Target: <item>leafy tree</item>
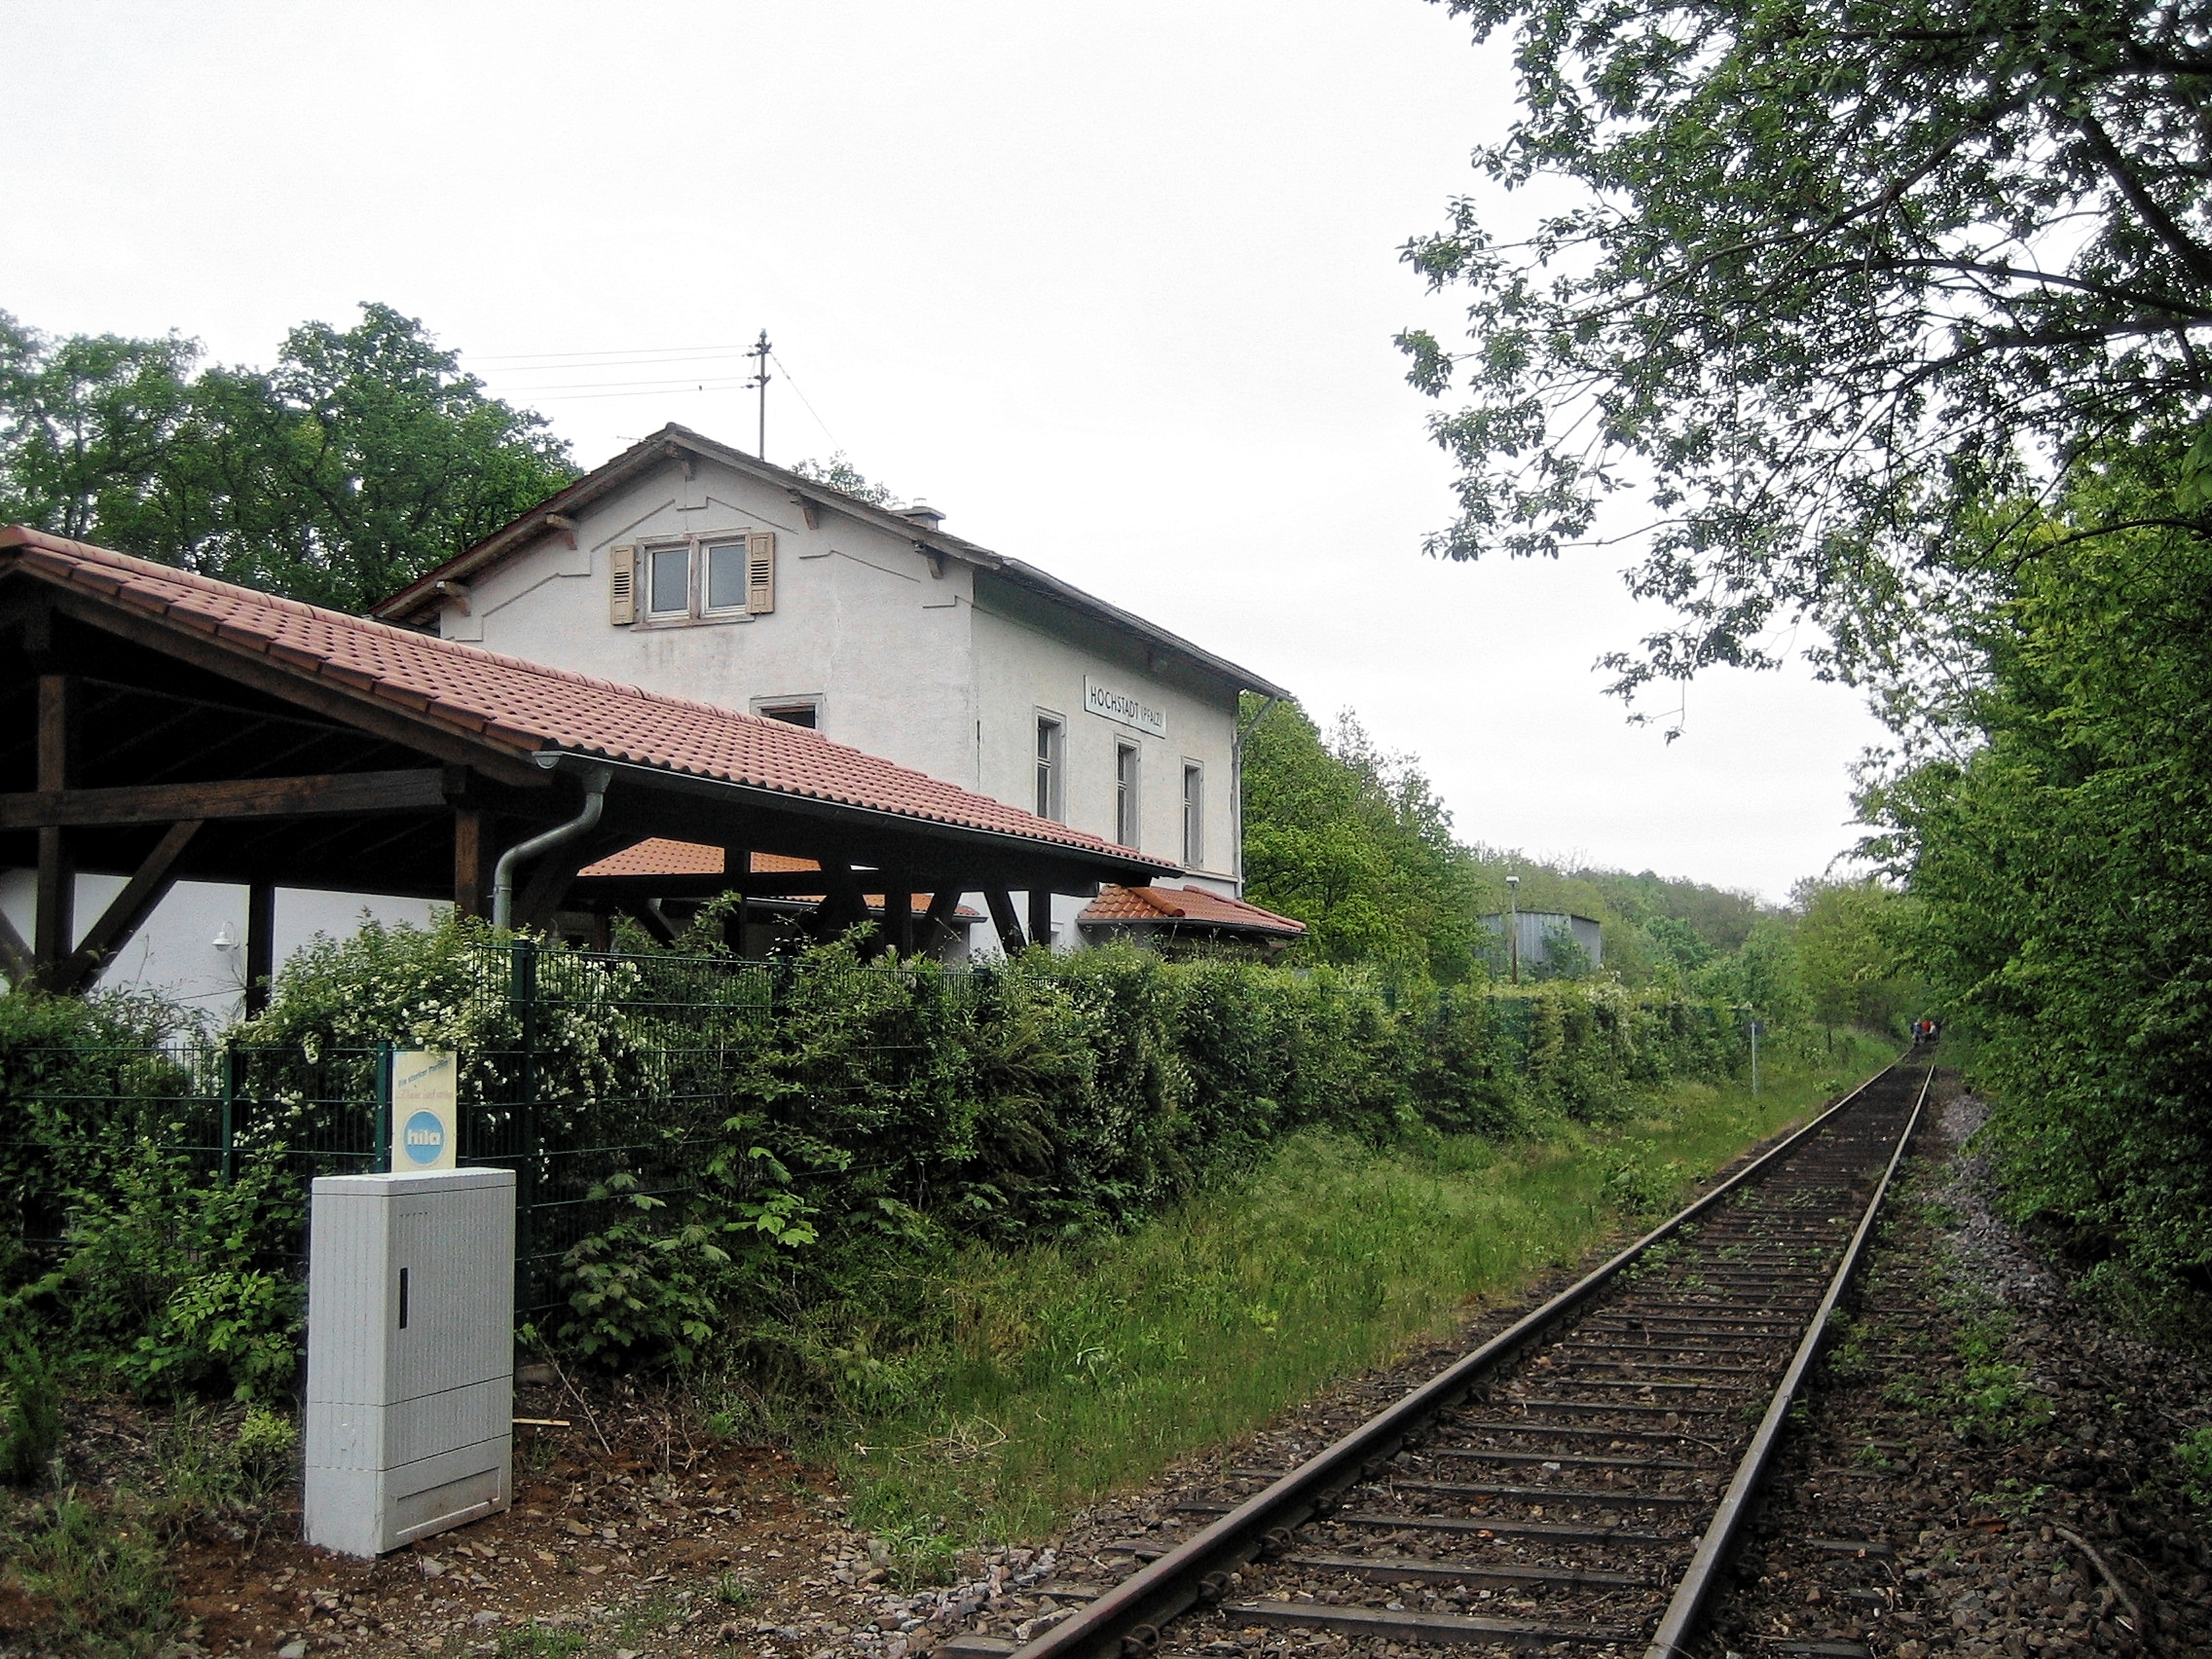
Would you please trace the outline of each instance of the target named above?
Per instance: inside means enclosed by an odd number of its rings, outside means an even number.
[[[2205,332],[2212,327],[2212,58],[2202,8],[2047,0],[1445,0],[1483,38],[1510,30],[1522,109],[1507,137],[1474,155],[1490,186],[1538,200],[1532,230],[1511,240],[1471,197],[1404,255],[1436,288],[1463,290],[1472,345],[1457,356],[1423,329],[1401,335],[1415,384],[1440,398],[1458,387],[1467,403],[1434,418],[1433,436],[1460,461],[1460,517],[1430,548],[1447,557],[1552,554],[1590,534],[1606,496],[1640,489],[1653,509],[1648,550],[1630,586],[1675,608],[1677,623],[1610,660],[1622,691],[1716,663],[1772,664],[1770,624],[1801,616],[1822,626],[1826,670],[1878,684],[1894,719],[1910,726],[1951,695],[1950,624],[1987,600],[1991,564],[1953,557],[1961,542],[1995,542],[2009,563],[2036,549],[2036,500],[2071,461],[2156,434],[2199,433],[2185,490],[2107,519],[2077,511],[2074,535],[2153,522],[2212,531]]]
[[[875,506],[891,509],[898,506],[900,498],[897,492],[881,482],[871,480],[854,465],[843,451],[837,451],[826,461],[811,458],[797,461],[792,468],[793,472]]]
[[[1913,904],[1904,895],[1874,880],[1848,882],[1802,882],[1791,897],[1798,915],[1795,940],[1801,978],[1815,1017],[1827,1025],[1852,1025],[1902,1035],[1906,1024],[1922,1010],[1928,991],[1905,959]]]
[[[2173,489],[2174,457],[2148,453],[2131,465],[2080,471],[2064,511],[2038,522],[2039,555],[2023,562],[1983,635],[1987,670],[1971,707],[1986,741],[1964,758],[1935,757],[1873,790],[1864,808],[1887,831],[1875,844],[1907,877],[1918,913],[1910,943],[1947,1015],[1975,1034],[1975,1073],[2000,1102],[1992,1126],[2019,1207],[2066,1229],[2082,1251],[2125,1262],[2154,1280],[2212,1290],[2212,738],[2202,714],[2212,696],[2212,544],[2177,526],[2083,538],[2080,527],[2154,516],[2155,503]]]
[[[52,339],[0,314],[0,516],[342,609],[360,610],[513,518],[576,476],[564,445],[547,435],[542,418],[494,399],[420,325],[388,307],[370,303],[350,330],[311,322],[289,333],[274,369],[197,368],[199,348],[176,337],[143,342],[109,336]]]
[[[1383,753],[1347,714],[1328,740],[1295,703],[1272,711],[1248,735],[1243,754],[1245,865],[1252,901],[1302,920],[1312,930],[1308,949],[1326,962],[1375,961],[1420,968],[1447,984],[1475,972],[1480,890],[1472,854],[1454,837],[1451,816],[1413,760]]]

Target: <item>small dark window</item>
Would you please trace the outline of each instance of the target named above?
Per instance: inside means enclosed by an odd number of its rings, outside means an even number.
[[[1139,750],[1133,745],[1117,745],[1116,756],[1115,841],[1128,848],[1138,846],[1141,830],[1139,792]]]
[[[757,711],[762,717],[810,729],[818,727],[818,705],[810,701],[786,704],[762,705]]]
[[[1204,859],[1203,813],[1203,769],[1198,763],[1186,761],[1183,768],[1183,861],[1187,866],[1201,866]]]
[[[1059,822],[1063,815],[1061,784],[1064,750],[1064,724],[1058,719],[1041,716],[1036,722],[1036,776],[1035,810],[1038,817]]]

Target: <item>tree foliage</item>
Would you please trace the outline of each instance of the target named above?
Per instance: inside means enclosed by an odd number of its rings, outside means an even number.
[[[1434,418],[1433,435],[1461,463],[1459,519],[1431,545],[1446,557],[1550,554],[1591,534],[1605,497],[1631,488],[1647,494],[1654,521],[1633,589],[1674,607],[1677,623],[1610,660],[1623,690],[1716,663],[1772,664],[1770,624],[1801,616],[1820,625],[1828,671],[1877,682],[1902,719],[1942,682],[1945,619],[1982,600],[1988,566],[1953,557],[1961,538],[2025,553],[2037,537],[2035,504],[2077,459],[2201,423],[2206,411],[2205,331],[2212,326],[2212,47],[2205,5],[2130,6],[2091,0],[1445,0],[1483,38],[1510,31],[1521,111],[1508,135],[1474,155],[1493,201],[1459,200],[1446,228],[1409,243],[1405,257],[1436,287],[1465,293],[1472,341],[1459,354],[1422,329],[1401,335],[1418,387],[1467,402]],[[2202,489],[2105,519],[2077,515],[2082,533],[2148,520],[2212,528]],[[1509,240],[1492,208],[1501,191],[1535,199],[1533,228]],[[2020,503],[1993,523],[1991,502]]]
[[[315,321],[290,331],[274,368],[199,367],[200,348],[183,338],[49,337],[0,313],[0,521],[18,522],[312,602],[357,612],[498,528],[576,476],[564,445],[547,435],[543,418],[492,398],[419,323],[385,305],[364,304],[360,322],[343,331]]]
[[[1993,1126],[2022,1208],[2068,1228],[2085,1250],[2212,1290],[2212,738],[2202,714],[2212,695],[2212,544],[2177,527],[2082,538],[2080,526],[2149,517],[2173,487],[2175,460],[2147,453],[2132,465],[2081,472],[2064,511],[2038,521],[2039,553],[2020,564],[1983,634],[1988,675],[1972,707],[1986,741],[1963,760],[1933,758],[1873,792],[1865,807],[1888,830],[1878,845],[1907,875],[1919,914],[1913,945],[1947,1012],[1976,1035],[1975,1070],[2001,1102]]]

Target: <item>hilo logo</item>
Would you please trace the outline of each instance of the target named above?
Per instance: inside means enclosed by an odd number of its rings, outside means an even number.
[[[437,1115],[429,1111],[418,1111],[406,1121],[403,1131],[403,1146],[406,1157],[414,1163],[425,1165],[439,1161],[446,1143],[445,1124]]]

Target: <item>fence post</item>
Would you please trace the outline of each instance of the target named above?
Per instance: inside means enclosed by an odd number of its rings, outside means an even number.
[[[370,1154],[371,1170],[375,1172],[390,1173],[391,1105],[394,1045],[387,1041],[379,1045],[376,1065],[376,1138]]]
[[[233,1044],[226,1039],[222,1048],[219,1138],[221,1181],[226,1187],[234,1183],[236,1171],[235,1137],[236,1051]]]
[[[516,1205],[515,1309],[519,1317],[536,1305],[530,1285],[535,1264],[535,1210],[538,1153],[535,1103],[535,1051],[536,1039],[537,946],[535,940],[524,937],[512,944],[510,994],[520,1021],[517,1119],[519,1153]]]

